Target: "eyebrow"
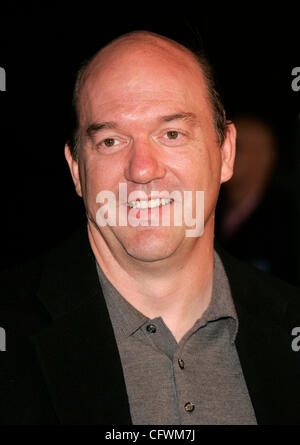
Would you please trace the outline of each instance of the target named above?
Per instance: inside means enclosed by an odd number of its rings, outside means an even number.
[[[98,123],[96,122],[89,125],[86,131],[87,136],[91,138],[94,134],[95,133],[101,131],[101,130],[112,129],[118,128],[118,124],[116,122],[110,121],[108,122],[104,122]],[[196,121],[196,116],[194,113],[188,112],[180,112],[182,113],[177,113],[169,115],[162,116],[158,118],[158,122],[169,122],[175,120],[182,119],[180,120]]]
[[[100,123],[93,123],[87,127],[86,134],[90,137],[92,137],[94,133],[98,132],[102,130],[109,129],[113,129],[118,127],[118,125],[114,122],[104,122]]]
[[[168,122],[179,119],[183,120],[187,120],[192,121],[196,120],[196,116],[194,113],[188,112],[181,112],[183,113],[178,113],[170,115],[163,116],[159,118],[159,121],[166,122]]]

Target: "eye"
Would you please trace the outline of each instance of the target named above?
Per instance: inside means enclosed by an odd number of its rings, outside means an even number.
[[[107,138],[103,140],[99,145],[107,147],[111,147],[119,144],[119,143],[116,139],[112,138]]]
[[[161,130],[160,134],[158,136],[158,141],[164,145],[171,147],[175,147],[180,146],[187,142],[187,133],[179,130],[165,128],[165,129]]]
[[[171,140],[178,139],[181,134],[179,131],[172,130],[168,131],[165,135],[167,138],[168,139],[173,139]]]

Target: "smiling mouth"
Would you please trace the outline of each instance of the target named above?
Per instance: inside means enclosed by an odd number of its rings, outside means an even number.
[[[150,209],[162,206],[168,205],[174,201],[173,199],[165,198],[155,198],[157,199],[131,201],[126,205],[131,208],[142,209]]]

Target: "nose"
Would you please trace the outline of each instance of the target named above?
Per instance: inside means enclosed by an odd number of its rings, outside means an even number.
[[[159,154],[157,152],[157,147],[153,146],[150,141],[135,141],[133,144],[125,171],[125,176],[127,180],[137,183],[141,183],[145,184],[150,182],[156,180],[160,179],[164,177],[166,172],[165,167],[159,158]]]

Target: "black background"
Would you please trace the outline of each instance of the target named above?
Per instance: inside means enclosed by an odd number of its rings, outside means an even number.
[[[115,4],[83,2],[68,8],[61,5],[39,6],[33,4],[1,6],[0,19],[0,66],[6,68],[7,92],[0,92],[0,135],[1,157],[0,181],[1,201],[1,269],[38,254],[62,239],[85,217],[82,202],[76,195],[63,154],[64,144],[70,129],[70,106],[73,83],[79,64],[114,37],[135,29],[144,29],[164,34],[183,43],[198,45],[199,40],[206,50],[216,70],[229,117],[239,112],[252,112],[268,119],[276,129],[280,144],[280,159],[284,190],[295,197],[295,205],[300,207],[298,196],[299,164],[296,135],[300,109],[300,92],[294,92],[291,87],[293,67],[300,66],[300,26],[297,22],[299,10],[295,5],[273,6],[264,11],[261,4],[245,3],[237,8],[230,5],[211,4],[209,11],[202,2],[194,3],[171,4],[139,3]],[[290,215],[287,211],[283,232],[290,230]],[[295,251],[300,251],[299,237],[295,232]]]

